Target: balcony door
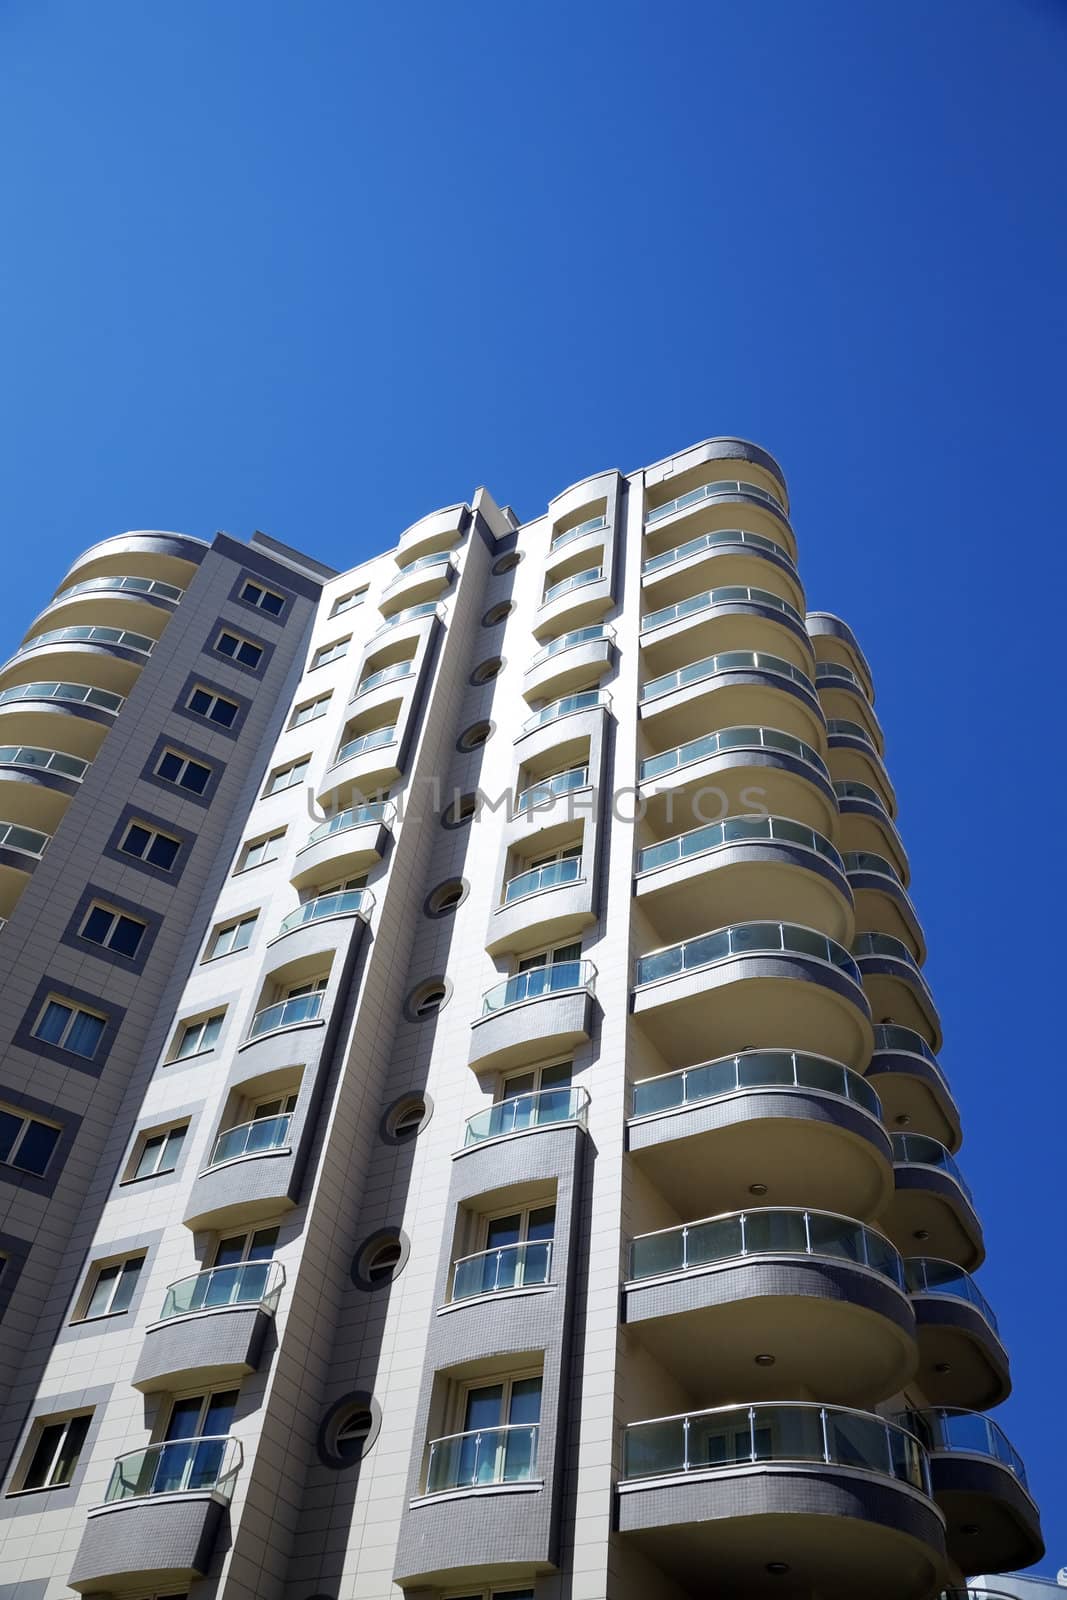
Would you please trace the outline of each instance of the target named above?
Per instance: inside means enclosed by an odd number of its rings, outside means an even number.
[[[466,1396],[459,1482],[472,1484],[526,1480],[530,1477],[536,1461],[537,1435],[541,1402],[542,1378],[538,1376],[516,1379],[470,1389]]]

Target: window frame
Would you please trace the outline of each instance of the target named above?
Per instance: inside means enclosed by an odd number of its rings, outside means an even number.
[[[130,1311],[140,1280],[140,1274],[147,1260],[147,1249],[141,1249],[121,1255],[91,1261],[76,1302],[76,1309],[69,1322],[73,1325],[94,1322],[125,1314]],[[102,1278],[109,1272],[115,1272],[111,1290],[104,1309],[93,1311],[92,1305]],[[123,1286],[132,1279],[127,1302],[115,1309],[114,1302]],[[127,1276],[127,1271],[132,1265],[134,1270]]]
[[[32,1419],[29,1433],[6,1495],[35,1494],[57,1489],[71,1488],[81,1461],[96,1407],[80,1407],[71,1410],[37,1416]],[[49,1432],[57,1427],[61,1430],[49,1457],[50,1463],[43,1482],[31,1484],[27,1482],[32,1472]],[[53,1474],[62,1461],[72,1424],[83,1422],[84,1426],[66,1477],[53,1481]]]
[[[253,848],[261,845],[266,846],[273,842],[282,840],[287,832],[287,825],[278,829],[253,837],[242,842],[238,853],[237,864],[232,875],[250,871],[279,859],[280,854],[267,855],[252,863],[247,859]]]
[[[286,731],[291,731],[317,720],[326,715],[333,693],[333,689],[296,705],[286,726]],[[309,712],[309,715],[301,716],[301,712]]]
[[[269,772],[261,795],[262,800],[268,798],[300,785],[306,776],[312,759],[311,752],[282,766],[274,768]],[[293,773],[297,774],[285,783],[275,783],[276,779],[288,776]]]
[[[221,624],[211,647],[214,654],[249,672],[258,672],[262,666],[266,650],[263,644],[239,632],[232,624]],[[232,637],[236,643],[233,651],[229,651],[221,647],[221,640],[227,637]],[[243,659],[241,653],[243,647],[255,652],[255,660]]]
[[[150,927],[149,923],[104,901],[93,899],[89,903],[78,925],[78,938],[130,963],[136,962],[141,954],[143,940]],[[109,942],[123,921],[140,928],[133,951],[125,951]],[[111,918],[107,936],[102,939],[95,939],[86,930],[91,919],[95,913],[103,913]]]
[[[230,954],[239,953],[248,949],[253,939],[260,912],[258,907],[253,910],[228,919],[215,925],[210,931],[204,953],[201,958],[201,964],[221,959]],[[248,929],[247,937],[243,943],[232,943],[224,949],[217,947],[227,933],[236,934],[244,928]]]
[[[164,743],[158,753],[152,770],[154,776],[162,782],[199,798],[206,797],[215,770],[203,761],[183,753],[180,748]],[[182,781],[190,769],[202,770],[206,775],[203,784],[199,789]],[[168,756],[178,760],[179,770],[177,776],[169,777],[160,770]]]
[[[242,710],[240,704],[208,685],[196,680],[190,686],[184,702],[184,708],[189,714],[226,731],[233,730]],[[227,722],[213,715],[215,707],[220,705],[232,709],[232,715]],[[208,701],[207,709],[199,710],[191,703],[198,694],[205,696]]]
[[[22,1125],[16,1132],[8,1154],[0,1159],[0,1165],[9,1167],[14,1171],[39,1179],[45,1178],[61,1141],[64,1131],[61,1125],[5,1102],[0,1103],[0,1111],[20,1121]],[[35,1125],[54,1131],[56,1135],[43,1166],[40,1171],[19,1165],[16,1158],[24,1143],[29,1132]]]
[[[172,1043],[172,1051],[166,1058],[167,1064],[192,1059],[210,1053],[214,1050],[221,1035],[222,1028],[227,1012],[227,1007],[220,1009],[178,1020]],[[216,1019],[219,1025],[209,1044],[205,1046],[201,1042],[196,1049],[182,1052],[182,1046],[186,1037],[199,1029],[202,1042],[203,1032]]]
[[[141,1130],[136,1134],[130,1156],[119,1185],[150,1181],[159,1177],[170,1176],[176,1172],[185,1146],[185,1141],[191,1125],[191,1120],[187,1119],[158,1127]],[[157,1163],[151,1171],[141,1172],[139,1168],[148,1148],[155,1140],[159,1139],[161,1156],[168,1152],[173,1136],[180,1132],[174,1164],[168,1167],[162,1167]]]
[[[159,872],[172,873],[186,842],[135,816],[128,819],[115,847],[118,853],[146,867],[150,867]],[[149,852],[156,838],[174,845],[175,849],[169,864],[164,866],[150,858]],[[127,849],[126,844],[132,829],[138,828],[148,836],[145,851],[139,854]]]
[[[96,1011],[55,991],[48,990],[43,996],[36,1018],[29,1031],[32,1038],[47,1046],[86,1061],[95,1061],[105,1037],[111,1019],[108,1013]],[[67,1042],[80,1017],[91,1017],[101,1024],[91,1053],[87,1054],[71,1047]],[[37,1031],[42,1024],[51,1005],[67,1008],[71,1014],[64,1026],[58,1039],[49,1039]]]
[[[266,616],[276,619],[284,615],[288,602],[286,595],[270,588],[263,582],[255,578],[246,577],[242,581],[238,596],[240,602],[262,612]],[[279,603],[276,609],[263,604],[269,597]],[[251,598],[247,592],[250,588],[257,591],[259,598]]]
[[[353,637],[350,633],[350,635],[328,641],[317,647],[313,653],[307,668],[308,672],[314,671],[331,664],[346,657]]]
[[[370,585],[366,584],[338,597],[334,602],[329,613],[329,620],[343,614],[364,604]]]

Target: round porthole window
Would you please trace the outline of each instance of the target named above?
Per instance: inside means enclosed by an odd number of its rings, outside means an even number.
[[[363,1242],[352,1261],[351,1276],[353,1283],[362,1290],[373,1291],[386,1287],[403,1271],[410,1253],[410,1241],[400,1229],[386,1228],[373,1234]]]
[[[506,574],[514,569],[522,559],[522,553],[514,550],[500,557],[491,569],[493,576]]]
[[[441,917],[451,914],[465,899],[469,891],[469,885],[464,878],[452,878],[444,881],[435,888],[427,898],[424,908],[426,915],[432,917]]]
[[[380,1131],[386,1141],[395,1144],[406,1144],[412,1142],[429,1122],[433,1111],[433,1101],[424,1093],[410,1093],[400,1098],[388,1107],[382,1119]]]
[[[443,812],[441,822],[447,828],[457,828],[466,824],[473,820],[478,810],[478,792],[469,792],[455,798]]]
[[[471,684],[477,686],[490,682],[498,676],[504,664],[501,657],[497,656],[485,659],[473,671],[470,678]]]
[[[482,627],[488,627],[497,626],[505,621],[508,616],[515,608],[513,601],[499,601],[487,610],[482,619]]]
[[[373,1448],[381,1428],[381,1408],[371,1394],[363,1392],[353,1392],[335,1403],[326,1414],[320,1426],[318,1443],[320,1460],[336,1469],[354,1465]]]
[[[409,995],[405,1003],[405,1013],[409,1021],[423,1021],[433,1017],[446,1005],[451,996],[452,988],[449,980],[443,977],[433,977],[418,985]]]
[[[493,724],[489,721],[483,720],[469,726],[459,737],[456,748],[462,752],[469,752],[479,749],[487,742],[493,731]]]

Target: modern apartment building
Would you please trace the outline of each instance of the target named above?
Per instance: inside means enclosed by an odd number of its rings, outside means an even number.
[[[932,1600],[976,1573],[1028,1566],[1044,1548],[1022,1462],[989,1413],[1010,1391],[1008,1359],[975,1273],[983,1259],[982,1229],[959,1165],[960,1114],[937,1058],[941,1039],[866,659],[847,623],[806,608],[783,473],[762,448],[718,438],[628,475],[605,471],[571,486],[527,524],[484,492],[419,520],[385,553],[341,575],[277,543],[140,532],[105,540],[79,557],[0,674],[0,888],[3,1052],[0,1073],[0,1600],[385,1600],[673,1600],[707,1596],[835,1600]]]

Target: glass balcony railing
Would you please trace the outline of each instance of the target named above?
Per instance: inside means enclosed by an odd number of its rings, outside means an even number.
[[[208,1166],[214,1167],[231,1160],[281,1149],[287,1146],[293,1113],[287,1112],[276,1116],[264,1117],[224,1130],[217,1138]]]
[[[546,605],[568,593],[601,580],[604,575],[603,568],[599,566],[573,574],[546,588],[541,604]]]
[[[537,1424],[517,1424],[458,1434],[436,1440],[430,1443],[426,1488],[428,1495],[468,1487],[529,1480],[535,1471],[539,1430]]]
[[[508,904],[541,891],[577,881],[581,871],[581,857],[572,857],[545,864],[522,873],[506,882],[504,893],[504,903]]]
[[[340,747],[334,765],[338,765],[370,750],[396,743],[396,726],[376,729],[349,740]]]
[[[355,699],[387,683],[412,675],[414,668],[412,660],[405,660],[383,668],[369,675],[358,684],[351,698]]]
[[[642,571],[646,575],[665,568],[706,550],[719,547],[742,546],[778,558],[793,567],[794,563],[788,551],[776,541],[765,536],[738,529],[730,529],[705,533],[644,561]]]
[[[803,627],[803,618],[794,607],[770,591],[748,586],[732,585],[709,590],[647,614],[641,618],[641,632],[647,632],[725,604],[752,604],[775,610]]]
[[[539,710],[522,725],[522,732],[527,733],[569,714],[599,707],[609,708],[611,704],[611,695],[602,690],[586,690],[569,695],[547,705]]]
[[[85,704],[116,714],[124,704],[124,696],[86,685],[52,681],[39,681],[14,686],[0,692],[0,705],[21,700],[44,699],[56,701]]]
[[[763,651],[732,650],[710,656],[648,681],[641,690],[641,702],[645,703],[669,693],[706,680],[723,673],[738,672],[758,672],[786,679],[798,685],[809,694],[813,692],[810,677],[788,661]]]
[[[829,1093],[857,1104],[880,1121],[882,1113],[880,1100],[875,1090],[860,1074],[828,1058],[793,1051],[754,1050],[677,1070],[633,1084],[633,1116],[644,1116],[693,1105],[736,1093],[760,1089],[793,1088]]]
[[[106,1504],[158,1494],[209,1492],[228,1502],[242,1461],[241,1445],[234,1437],[218,1436],[161,1442],[121,1456],[116,1460],[105,1496]]]
[[[908,968],[911,983],[921,994],[927,1007],[936,1013],[936,1007],[924,975],[918,965],[912,952],[904,942],[888,934],[876,933],[860,933],[853,942],[852,951],[857,960],[872,959],[886,959],[898,962]]]
[[[437,602],[430,601],[400,610],[384,621],[376,631],[374,637],[381,633],[398,625],[411,621],[418,620],[431,615],[437,611]]]
[[[906,1258],[904,1262],[906,1287],[910,1295],[941,1295],[965,1301],[980,1312],[995,1333],[999,1333],[996,1317],[989,1303],[971,1276],[953,1263],[933,1258]]]
[[[842,857],[846,873],[864,873],[885,877],[891,880],[898,889],[903,890],[903,886],[896,868],[884,857],[873,852],[858,851],[845,853]]]
[[[96,625],[79,625],[50,630],[31,637],[21,648],[20,653],[41,646],[65,642],[103,644],[111,644],[146,654],[150,653],[155,641],[150,637],[127,629]]]
[[[631,1479],[737,1467],[762,1462],[818,1463],[864,1468],[930,1494],[928,1465],[922,1446],[912,1434],[899,1425],[868,1413],[801,1402],[783,1402],[727,1407],[632,1424],[624,1429],[624,1478]]]
[[[1028,1488],[1026,1469],[1021,1457],[997,1423],[983,1414],[954,1408],[932,1408],[921,1410],[909,1410],[898,1415],[898,1421],[919,1439],[928,1453],[966,1453],[991,1458],[1010,1470],[1024,1488]]]
[[[51,836],[46,833],[11,822],[0,822],[0,847],[17,851],[37,858],[41,857],[49,842]]]
[[[930,1046],[922,1036],[914,1030],[893,1024],[877,1024],[874,1030],[874,1054],[907,1054],[919,1056],[933,1069],[942,1084],[947,1095],[951,1098],[951,1093],[946,1076]],[[868,1071],[876,1070],[873,1059]]]
[[[319,1018],[324,997],[323,991],[317,991],[283,1000],[262,1009],[254,1015],[248,1037],[250,1041],[266,1033],[285,1027],[305,1023]]]
[[[792,735],[778,730],[757,726],[738,726],[707,735],[643,760],[640,765],[639,776],[642,782],[657,777],[703,759],[734,749],[764,749],[792,756],[813,767],[828,781],[828,771],[821,757],[813,747]]]
[[[589,770],[586,765],[560,773],[529,786],[518,793],[515,809],[516,814],[548,804],[560,795],[580,789],[589,784]]]
[[[973,1206],[973,1194],[956,1161],[944,1145],[928,1135],[911,1133],[890,1133],[890,1140],[894,1165],[924,1166],[944,1172],[953,1178]]]
[[[834,661],[821,661],[816,664],[815,676],[816,684],[838,680],[845,681],[866,697],[866,691],[858,676],[849,667]]]
[[[871,740],[869,732],[859,724],[849,719],[841,718],[827,718],[827,725],[828,735],[831,739],[835,736],[852,738],[861,742],[868,748],[870,752],[880,760],[877,752]]]
[[[505,1245],[459,1259],[454,1264],[451,1298],[453,1302],[474,1296],[533,1285],[542,1285],[548,1282],[552,1244],[552,1240],[538,1240]]]
[[[670,515],[719,496],[740,494],[760,500],[784,515],[784,507],[778,497],[755,484],[744,480],[713,480],[646,512],[646,526],[650,526]]]
[[[852,956],[842,945],[815,930],[791,924],[771,922],[750,922],[714,931],[651,953],[637,960],[636,981],[638,986],[706,967],[722,960],[753,954],[782,953],[810,957],[829,964],[849,977],[857,986],[861,985],[860,972]]]
[[[589,1098],[588,1091],[581,1087],[568,1085],[524,1093],[497,1103],[475,1114],[466,1122],[465,1146],[486,1140],[571,1121],[587,1126]]]
[[[613,642],[615,638],[615,631],[609,624],[594,624],[570,631],[551,641],[534,654],[531,658],[527,672],[558,654],[586,643],[601,641]]]
[[[0,765],[8,765],[42,771],[49,771],[79,781],[83,778],[90,765],[88,761],[52,749],[22,745],[0,746]]]
[[[175,602],[180,600],[184,592],[180,587],[161,581],[132,576],[112,577],[101,576],[79,582],[59,592],[52,603],[55,604],[79,594],[94,591],[109,591],[151,596]]]
[[[781,817],[735,817],[694,829],[643,849],[637,855],[637,873],[641,874],[732,844],[778,842],[793,844],[818,854],[844,872],[844,863],[839,853],[829,840],[809,827]]]
[[[899,1288],[904,1289],[904,1267],[897,1250],[882,1234],[849,1218],[829,1213],[788,1208],[752,1210],[701,1220],[634,1238],[631,1248],[630,1277],[634,1280],[683,1272],[706,1265],[760,1255],[804,1255],[837,1258],[868,1267],[891,1280]]]
[[[526,1001],[554,994],[583,989],[594,992],[596,969],[592,962],[584,960],[557,962],[528,969],[493,987],[483,997],[483,1016]]]
[[[336,814],[314,828],[309,835],[304,850],[323,839],[361,826],[382,824],[390,826],[395,816],[395,808],[388,802],[373,802],[361,806],[348,808]]]
[[[415,572],[438,566],[447,565],[452,559],[452,553],[449,549],[432,553],[417,559],[401,567],[396,575],[391,581],[387,588],[392,588],[404,577]]]
[[[606,529],[607,523],[604,515],[597,515],[575,526],[556,534],[552,539],[550,545],[550,551],[554,552],[582,537]]]
[[[839,800],[859,800],[874,806],[888,818],[884,801],[875,789],[869,785],[855,780],[834,781],[833,787],[836,796]]]
[[[273,1260],[251,1260],[217,1267],[186,1277],[168,1287],[160,1317],[162,1321],[206,1311],[232,1307],[258,1306],[273,1315],[285,1282],[285,1273],[281,1263]]]
[[[310,923],[334,917],[354,915],[369,916],[374,904],[374,896],[364,888],[332,892],[307,901],[285,917],[280,924],[279,935],[284,935]]]

